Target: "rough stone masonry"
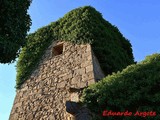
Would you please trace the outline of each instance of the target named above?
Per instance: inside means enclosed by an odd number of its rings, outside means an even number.
[[[53,42],[46,51],[41,60],[36,70],[32,74],[26,82],[17,91],[12,110],[10,114],[9,120],[70,120],[74,117],[66,111],[66,101],[70,101],[77,102],[79,101],[79,97],[78,92],[70,92],[71,88],[77,89],[81,89],[91,84],[104,77],[104,75],[101,69],[97,59],[92,50],[91,45],[87,44],[83,45],[76,45],[71,43],[65,42]],[[85,111],[85,107],[82,111]]]

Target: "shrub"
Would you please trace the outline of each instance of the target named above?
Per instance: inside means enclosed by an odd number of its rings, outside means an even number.
[[[84,104],[87,104],[91,111],[97,114],[101,114],[99,117],[102,116],[102,112],[102,111],[106,110],[119,111],[126,111],[126,110],[130,111],[134,113],[137,111],[155,111],[157,114],[160,113],[160,90],[159,92],[160,84],[160,54],[154,54],[150,56],[147,56],[145,60],[137,64],[134,64],[129,66],[121,72],[114,73],[113,75],[110,75],[105,78],[97,83],[90,86],[86,89],[84,90],[82,99]],[[141,117],[138,117],[132,116],[130,117],[126,117],[125,120],[136,120],[143,119],[145,118]],[[111,117],[105,118],[107,117],[101,117],[101,120],[105,119],[104,120],[108,119],[109,120],[116,119],[120,120],[125,118],[122,117]],[[147,120],[159,120],[160,118],[158,114],[156,117],[146,117]]]

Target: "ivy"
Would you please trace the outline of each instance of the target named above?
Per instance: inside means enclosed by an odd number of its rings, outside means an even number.
[[[102,15],[92,7],[90,6],[84,6],[86,7],[81,7],[73,10],[68,13],[62,18],[55,22],[53,22],[47,26],[44,27],[39,29],[34,33],[28,35],[26,39],[27,43],[26,46],[23,47],[18,60],[17,67],[17,71],[16,86],[18,89],[22,83],[28,78],[36,67],[45,50],[46,50],[51,43],[52,41],[59,40],[67,41],[71,42],[75,44],[84,44],[88,43],[91,44],[92,48],[98,59],[103,70],[106,75],[116,71],[121,70],[128,65],[134,63],[131,45],[129,41],[123,37],[123,35],[119,32],[118,28],[112,25],[107,21],[103,19]]]

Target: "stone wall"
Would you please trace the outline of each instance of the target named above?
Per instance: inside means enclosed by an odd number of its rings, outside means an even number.
[[[97,82],[103,78],[105,77],[105,75],[102,70],[98,61],[98,60],[94,54],[92,50],[92,60],[93,66],[94,70],[93,68],[94,74],[94,78],[96,82]]]
[[[72,97],[71,93],[69,91],[70,88],[83,88],[90,84],[95,83],[95,79],[93,61],[93,56],[90,44],[82,45],[75,45],[70,43],[64,42],[65,43],[57,42],[53,42],[46,51],[39,64],[37,69],[33,72],[29,79],[25,82],[17,92],[13,106],[10,116],[9,120],[70,120],[70,115],[66,111],[65,105],[66,101],[71,101]],[[52,49],[56,46],[61,45],[63,49],[62,54],[58,51],[58,52],[53,50],[58,49],[62,48],[58,48]]]

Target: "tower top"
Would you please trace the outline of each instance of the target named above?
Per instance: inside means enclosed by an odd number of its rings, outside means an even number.
[[[71,42],[75,44],[84,44],[88,43],[92,45],[92,49],[97,57],[100,64],[103,70],[106,75],[117,71],[122,69],[128,65],[128,64],[132,64],[134,61],[130,42],[126,39],[123,36],[119,31],[118,28],[112,25],[102,17],[102,15],[94,8],[90,6],[85,6],[73,10],[69,12],[61,18],[59,20],[39,29],[34,33],[28,35],[27,39],[27,43],[22,49],[17,65],[17,88],[26,80],[28,76],[30,76],[33,70],[34,69],[41,58],[45,51],[52,42],[57,40],[62,41],[66,41]]]

